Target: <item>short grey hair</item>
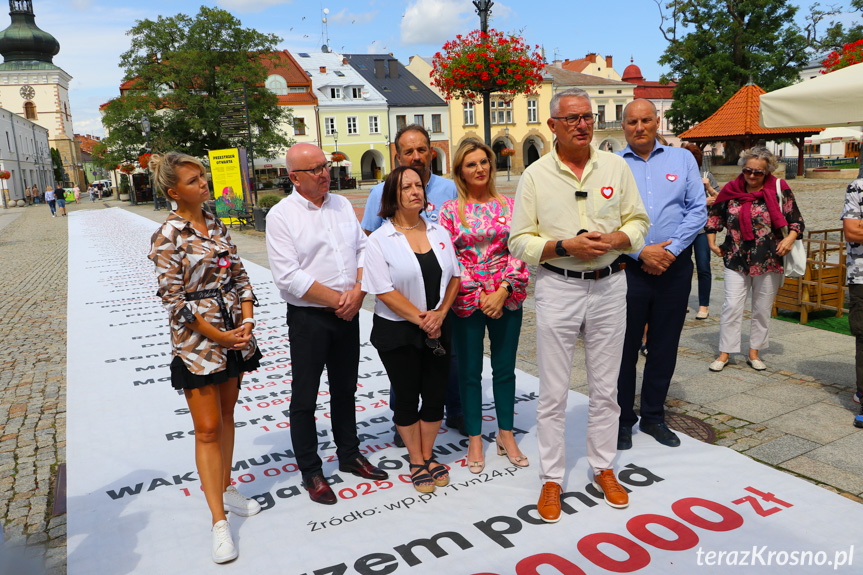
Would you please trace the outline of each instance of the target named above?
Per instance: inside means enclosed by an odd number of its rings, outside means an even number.
[[[766,171],[771,174],[778,168],[778,158],[764,146],[756,146],[745,150],[740,153],[740,160],[738,161],[738,165],[743,166],[751,159],[760,159],[766,161]]]
[[[559,111],[559,104],[560,100],[567,97],[584,99],[591,103],[591,99],[588,93],[583,89],[572,87],[557,93],[553,96],[550,102],[550,116],[556,116]]]

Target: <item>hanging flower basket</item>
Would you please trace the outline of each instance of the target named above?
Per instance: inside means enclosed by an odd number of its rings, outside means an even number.
[[[140,155],[138,161],[139,164],[142,169],[146,170],[148,169],[150,160],[151,154],[147,153]]]
[[[501,149],[500,154],[505,157],[510,157],[515,155],[515,150],[512,148],[505,148]]]
[[[438,153],[436,149],[432,149],[431,151],[431,155],[433,159],[436,159],[438,157]]]
[[[432,61],[433,68],[430,74],[432,84],[443,92],[447,100],[454,98],[465,99],[476,102],[480,100],[484,91],[503,94],[506,101],[520,94],[535,94],[542,81],[542,74],[545,64],[537,46],[533,49],[519,37],[491,29],[486,34],[476,30],[465,36],[457,35],[455,39],[444,44],[442,51],[435,54]]]
[[[120,164],[117,169],[123,173],[128,175],[132,174],[135,170],[135,166],[130,163],[126,163],[128,164]]]
[[[3,170],[1,171],[0,172],[0,179],[6,180],[11,178],[11,172],[9,171]]]
[[[331,161],[336,162],[341,162],[346,160],[347,159],[346,155],[340,152],[336,152],[331,155]]]

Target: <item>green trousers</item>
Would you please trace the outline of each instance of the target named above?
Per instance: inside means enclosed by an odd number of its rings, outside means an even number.
[[[469,436],[480,435],[482,426],[482,378],[485,329],[489,333],[492,369],[493,393],[499,430],[513,430],[515,387],[515,366],[523,312],[520,308],[514,311],[504,309],[501,318],[491,319],[479,310],[475,310],[469,317],[459,317],[451,312],[454,345],[458,359],[458,374],[465,428]]]

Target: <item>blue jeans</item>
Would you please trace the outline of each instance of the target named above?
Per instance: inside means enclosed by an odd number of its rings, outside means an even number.
[[[693,250],[697,272],[698,284],[698,292],[699,306],[708,307],[710,302],[710,297],[712,278],[710,265],[711,253],[707,239],[707,233],[697,235],[693,243]]]

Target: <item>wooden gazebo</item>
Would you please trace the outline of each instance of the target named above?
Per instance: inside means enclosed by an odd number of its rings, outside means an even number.
[[[751,147],[761,140],[791,139],[798,150],[798,163],[797,176],[804,176],[804,138],[823,131],[823,128],[814,127],[802,128],[762,128],[759,123],[760,96],[766,92],[756,84],[748,84],[743,87],[709,117],[678,136],[681,140],[698,143],[705,143],[721,141],[742,141],[745,147]]]

